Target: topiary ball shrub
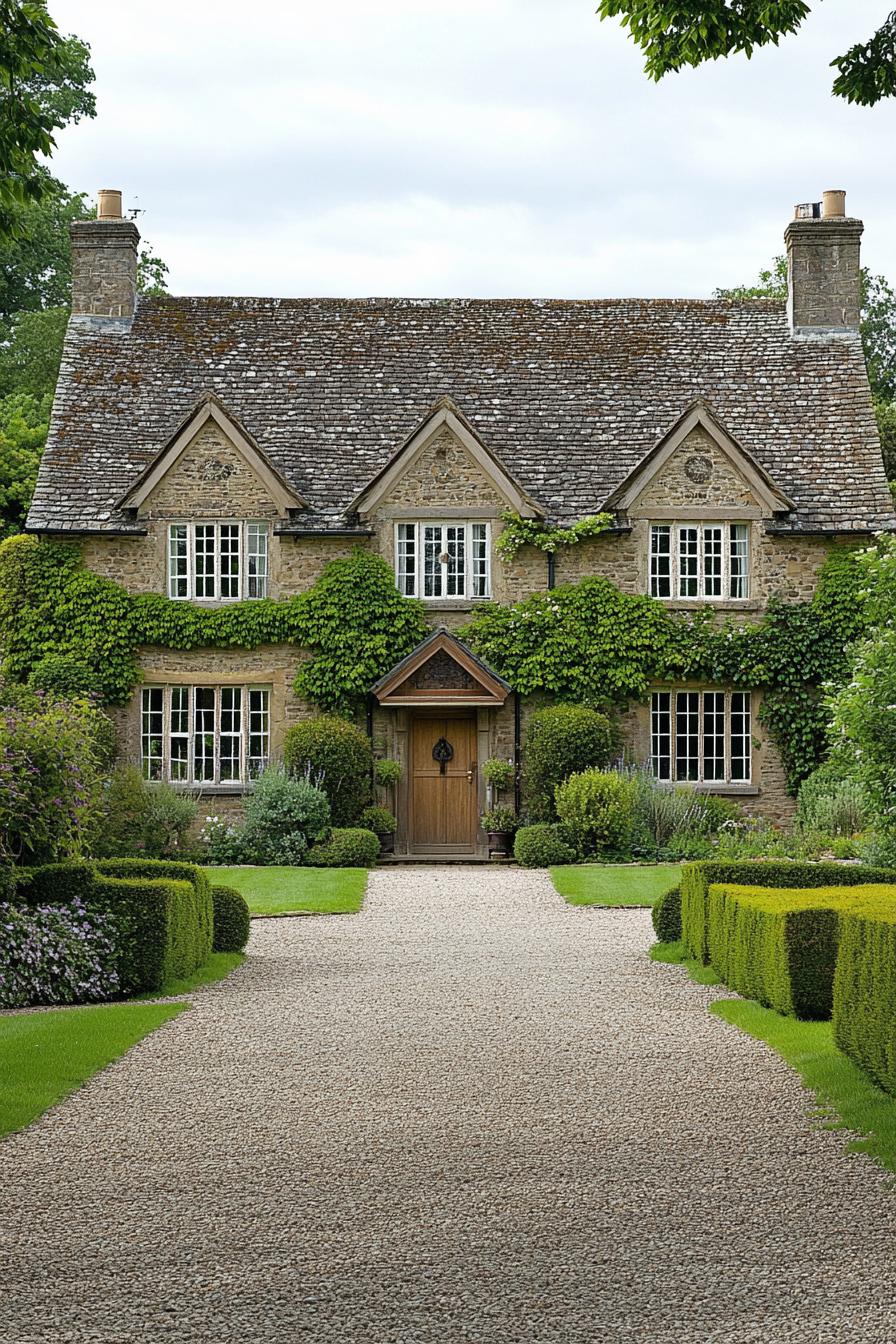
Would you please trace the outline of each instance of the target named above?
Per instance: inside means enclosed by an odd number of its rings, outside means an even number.
[[[332,823],[337,826],[344,826],[355,821],[362,809],[371,801],[373,760],[371,743],[365,733],[351,722],[333,715],[323,715],[297,723],[287,731],[284,743],[284,760],[287,771],[296,776],[304,775],[325,793],[330,805]]]
[[[560,827],[555,824],[537,823],[532,825],[521,827],[516,833],[514,845],[514,857],[521,866],[532,868],[543,868],[558,865],[574,864],[578,858],[577,852],[564,838]]]
[[[310,848],[304,858],[305,867],[360,867],[369,868],[374,866],[380,854],[380,839],[374,832],[360,827],[333,829],[328,840]]]
[[[378,835],[394,833],[397,827],[397,818],[387,808],[379,806],[371,806],[364,809],[358,819],[358,827],[372,831]]]
[[[232,888],[224,886],[212,886],[214,917],[213,952],[242,952],[247,943],[250,931],[250,914],[248,905],[242,894]]]
[[[540,819],[548,821],[556,819],[555,794],[557,786],[573,774],[595,767],[606,768],[613,757],[615,738],[613,727],[606,715],[584,706],[556,705],[537,710],[530,718],[526,734],[524,784],[530,812]]]
[[[680,941],[682,932],[681,917],[681,887],[676,885],[659,897],[652,908],[652,920],[654,931],[659,942],[667,943]]]
[[[556,788],[555,799],[557,815],[570,841],[584,857],[624,856],[630,849],[634,814],[634,789],[630,779],[617,773],[593,769],[572,775]]]

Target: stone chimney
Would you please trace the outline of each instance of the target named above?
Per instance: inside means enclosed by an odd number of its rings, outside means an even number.
[[[860,312],[860,240],[863,230],[862,221],[846,216],[845,191],[825,191],[821,202],[798,205],[785,233],[788,267],[788,318],[793,335],[851,334],[858,331]]]
[[[137,282],[137,250],[140,236],[134,221],[122,217],[121,191],[99,190],[96,220],[73,221],[70,227],[72,250],[72,310],[74,315],[88,315],[100,318],[131,318],[135,311]]]

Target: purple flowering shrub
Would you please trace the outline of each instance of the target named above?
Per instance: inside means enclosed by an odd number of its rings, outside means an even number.
[[[87,909],[78,898],[63,906],[47,904],[27,909],[0,903],[0,1008],[16,1008],[40,1004],[68,1004],[105,1000],[115,996],[121,989],[116,967],[118,939],[116,922],[109,914]]]

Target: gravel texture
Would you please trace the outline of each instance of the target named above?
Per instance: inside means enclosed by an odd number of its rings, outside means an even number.
[[[256,922],[246,964],[33,1127],[0,1145],[0,1340],[5,1344],[324,1341],[373,1344],[596,1344],[619,1341],[736,1344],[896,1339],[895,1205],[884,1174],[865,1157],[845,1153],[843,1134],[812,1127],[809,1097],[773,1052],[706,1013],[716,991],[695,986],[681,969],[648,962],[648,912],[567,908],[544,875],[472,867],[376,871],[360,916]]]

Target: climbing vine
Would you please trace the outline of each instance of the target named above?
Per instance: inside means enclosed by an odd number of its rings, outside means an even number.
[[[502,514],[503,529],[495,544],[498,552],[507,559],[512,559],[523,546],[528,545],[550,554],[555,553],[559,548],[573,545],[600,535],[610,527],[614,520],[612,514],[606,513],[586,517],[567,527],[532,519],[525,519],[510,510]]]

